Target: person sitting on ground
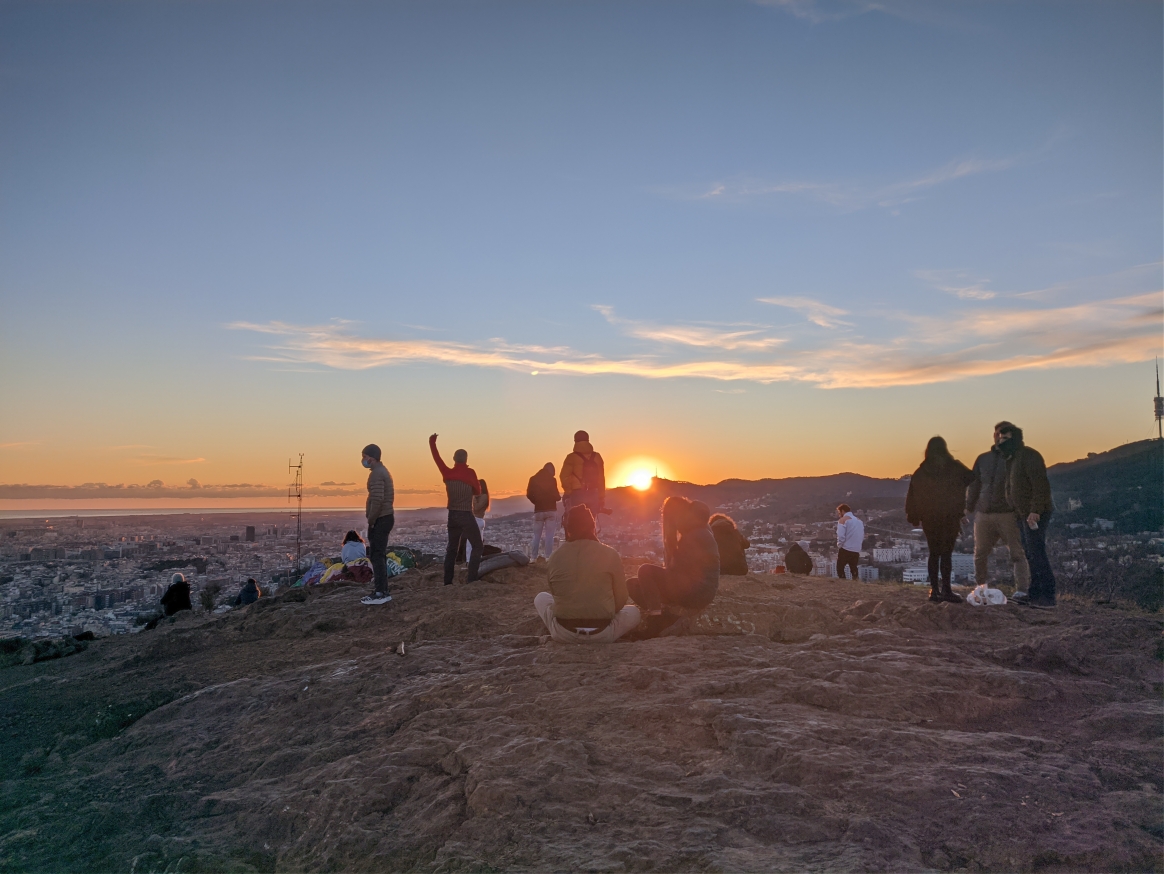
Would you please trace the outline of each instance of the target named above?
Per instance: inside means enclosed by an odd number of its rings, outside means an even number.
[[[247,582],[240,590],[234,602],[234,606],[245,606],[253,603],[262,597],[263,593],[259,587],[256,580],[252,578],[248,578]]]
[[[555,470],[552,462],[548,462],[530,478],[527,486],[526,497],[534,505],[533,526],[533,537],[529,555],[531,561],[537,561],[540,545],[547,560],[553,552],[554,537],[556,526],[557,504],[561,497],[555,477]]]
[[[785,567],[788,572],[803,575],[811,575],[813,568],[813,562],[808,550],[810,544],[808,540],[798,541],[788,548],[785,558]]]
[[[720,573],[720,558],[716,541],[709,527],[710,510],[705,503],[674,495],[663,502],[663,524],[665,567],[648,564],[640,566],[637,576],[627,581],[628,590],[635,603],[651,617],[663,616],[663,620],[651,622],[651,631],[660,631],[678,619],[688,616],[698,616],[712,601],[717,593]]]
[[[745,552],[750,546],[750,542],[739,532],[734,520],[724,514],[716,514],[710,517],[709,525],[719,550],[721,575],[747,575],[748,569]]]
[[[836,563],[836,576],[841,579],[845,579],[845,568],[850,569],[850,578],[856,581],[859,577],[858,564],[864,537],[864,523],[853,514],[849,505],[842,503],[836,508],[838,516],[837,535],[838,553]]]
[[[452,585],[456,559],[462,535],[474,548],[469,562],[467,582],[478,581],[482,545],[481,532],[473,513],[473,497],[481,493],[481,485],[474,470],[467,466],[468,451],[458,448],[453,455],[454,465],[451,469],[443,461],[437,447],[437,436],[436,432],[429,437],[430,452],[441,473],[446,488],[448,515],[448,540],[444,563],[444,585]]]
[[[356,530],[349,530],[344,538],[341,550],[341,560],[344,564],[359,559],[367,557],[366,544]]]
[[[639,609],[628,602],[628,592],[621,559],[614,549],[598,541],[593,514],[586,506],[576,506],[566,516],[566,542],[555,551],[547,563],[547,570],[550,592],[541,592],[534,599],[535,609],[547,628],[553,640],[566,643],[612,643],[639,624],[641,617]]]
[[[165,616],[172,616],[178,612],[185,610],[192,610],[191,595],[190,587],[182,573],[174,573],[171,580],[171,584],[163,595],[160,602]]]
[[[601,455],[593,450],[587,431],[579,430],[574,434],[574,449],[564,460],[560,476],[563,496],[562,500],[564,514],[574,506],[587,505],[595,517],[605,512],[605,486],[604,463]]]
[[[929,598],[931,602],[961,603],[963,599],[951,591],[952,555],[961,527],[964,511],[966,489],[975,478],[972,471],[952,456],[943,437],[935,436],[927,444],[923,462],[911,477],[904,508],[910,525],[922,527],[929,549],[928,573],[931,586]]]

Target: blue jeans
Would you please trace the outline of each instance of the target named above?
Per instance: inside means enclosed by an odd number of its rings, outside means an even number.
[[[1019,517],[1019,525],[1023,548],[1030,568],[1030,582],[1028,593],[1030,601],[1037,604],[1052,605],[1056,603],[1056,583],[1046,550],[1046,534],[1052,514],[1049,512],[1041,515],[1037,529],[1031,529],[1024,518]]]

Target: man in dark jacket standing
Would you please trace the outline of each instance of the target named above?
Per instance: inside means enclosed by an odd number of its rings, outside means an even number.
[[[362,450],[362,466],[370,471],[367,483],[366,519],[368,526],[369,557],[373,570],[373,594],[362,599],[364,605],[380,605],[392,600],[388,592],[386,555],[389,536],[394,524],[394,486],[390,473],[381,461],[381,449],[375,444],[370,444]]]
[[[1029,567],[1024,551],[1017,516],[1007,497],[1007,461],[1000,447],[1003,429],[1013,429],[1013,424],[1004,421],[997,424],[994,431],[994,447],[977,458],[972,470],[974,477],[966,492],[966,509],[973,517],[975,577],[978,584],[988,583],[988,559],[999,539],[1007,546],[1013,568],[1016,590],[1026,591],[1029,584]]]
[[[1016,592],[1013,599],[1033,607],[1050,608],[1056,605],[1056,583],[1046,550],[1046,533],[1053,509],[1050,486],[1044,460],[1039,452],[1024,444],[1022,429],[1007,423],[1009,427],[1001,430],[1000,450],[1007,459],[1008,472],[1006,486],[1006,495],[1017,516],[1024,552],[1030,568],[1030,580],[1026,595]]]
[[[554,465],[549,461],[528,480],[526,498],[533,504],[534,509],[533,522],[533,537],[529,553],[531,562],[537,560],[540,546],[547,561],[553,552],[554,533],[556,528],[557,504],[561,498],[556,481]]]

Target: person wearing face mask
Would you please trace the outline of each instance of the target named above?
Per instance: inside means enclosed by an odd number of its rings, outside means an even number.
[[[366,518],[368,525],[368,544],[373,573],[373,594],[362,599],[364,605],[380,605],[391,601],[387,583],[387,562],[386,555],[389,536],[394,524],[394,488],[391,475],[381,460],[381,449],[375,444],[370,444],[363,449],[361,463],[364,468],[370,471],[367,482]]]
[[[1007,496],[1008,462],[1002,446],[1005,434],[1009,434],[1015,427],[1010,423],[1002,420],[994,428],[994,444],[991,449],[978,457],[971,469],[974,477],[966,491],[966,509],[973,521],[975,580],[977,584],[988,584],[988,560],[999,539],[1006,545],[1013,568],[1014,582],[1017,590],[1026,591],[1030,581],[1029,565],[1024,552],[1017,515]]]
[[[1000,428],[1002,438],[999,447],[1007,462],[1006,496],[1016,515],[1024,552],[1029,568],[1029,588],[1025,593],[1016,591],[1013,599],[1018,603],[1041,608],[1053,608],[1056,604],[1056,582],[1046,549],[1046,533],[1053,509],[1051,490],[1044,459],[1038,451],[1025,445],[1022,428],[1012,425],[1005,429]]]

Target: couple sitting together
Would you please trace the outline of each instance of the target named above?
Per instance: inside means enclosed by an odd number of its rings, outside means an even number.
[[[598,541],[592,512],[584,505],[574,506],[565,517],[566,543],[553,552],[547,565],[550,592],[538,593],[533,604],[554,641],[610,643],[636,629],[635,638],[653,638],[686,617],[698,616],[711,603],[718,589],[721,556],[709,525],[710,511],[706,504],[675,496],[667,499],[663,507],[665,566],[641,565],[637,577],[626,579],[619,553]]]

